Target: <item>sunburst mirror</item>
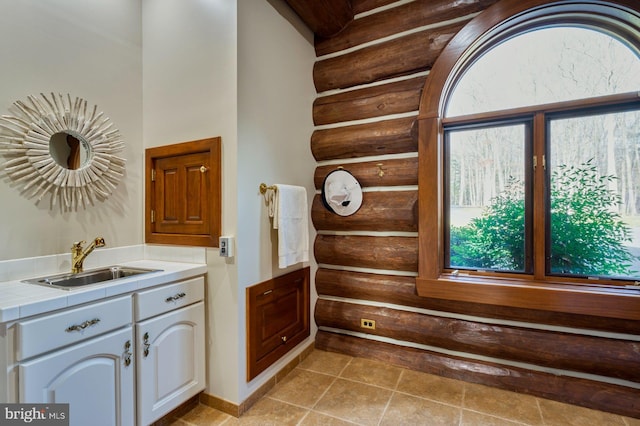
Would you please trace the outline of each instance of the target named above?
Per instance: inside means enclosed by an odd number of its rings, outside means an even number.
[[[86,100],[76,97],[73,101],[71,95],[53,94],[47,96],[41,93],[39,97],[31,95],[24,101],[14,101],[15,115],[4,115],[0,117],[0,152],[7,158],[3,169],[13,181],[22,187],[22,191],[28,198],[35,198],[37,204],[47,194],[51,194],[51,207],[59,203],[65,209],[85,208],[97,200],[103,201],[111,194],[124,174],[126,160],[116,155],[125,148],[119,130],[113,127],[113,123],[95,105],[91,108]]]

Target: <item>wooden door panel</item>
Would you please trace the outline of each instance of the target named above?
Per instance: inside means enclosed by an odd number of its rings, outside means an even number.
[[[209,153],[195,153],[159,159],[155,163],[156,177],[155,194],[157,202],[155,232],[170,233],[181,233],[204,234],[208,233],[208,225],[205,221],[209,214],[208,207],[208,185],[207,172],[209,168]]]
[[[251,380],[309,336],[310,332],[309,282],[310,278],[310,268],[306,267],[260,283],[247,288],[247,381]]]
[[[201,169],[201,167],[209,168],[207,158],[203,158],[204,156],[200,155],[200,159],[196,163],[185,168],[186,182],[185,195],[185,222],[197,226],[203,226],[208,213],[207,192],[207,182],[205,174]]]
[[[282,345],[282,336],[287,336],[290,338],[300,332],[304,331],[305,324],[302,315],[302,308],[305,302],[303,282],[298,282],[295,287],[281,291],[273,290],[273,297],[266,301],[259,302],[256,311],[260,318],[260,333],[261,345],[256,348],[256,358],[260,359]]]
[[[178,179],[178,168],[163,168],[165,161],[159,159],[157,166],[157,183],[156,187],[163,189],[157,194],[158,206],[157,211],[158,217],[158,221],[161,225],[161,227],[179,223],[179,218],[177,201],[175,195],[179,186]]]

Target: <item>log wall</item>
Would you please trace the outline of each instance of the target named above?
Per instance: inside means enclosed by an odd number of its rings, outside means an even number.
[[[313,178],[318,191],[326,175],[340,166],[357,176],[364,191],[362,208],[352,216],[342,218],[325,209],[317,193],[312,206],[312,220],[318,234],[313,246],[319,267],[314,280],[319,299],[315,307],[315,319],[319,329],[315,347],[352,355],[378,359],[405,367],[640,418],[640,323],[590,317],[422,298],[416,295],[415,283],[418,267],[418,171],[416,118],[421,93],[430,69],[445,45],[467,22],[498,0],[419,0],[395,3],[391,0],[351,0],[356,19],[333,38],[316,37],[316,62],[313,74],[318,96],[313,105],[313,117],[316,128],[311,138],[311,150],[318,163]],[[362,330],[359,323],[362,317],[376,320],[376,330]]]

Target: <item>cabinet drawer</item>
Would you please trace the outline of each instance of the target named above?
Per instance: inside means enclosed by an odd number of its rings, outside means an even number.
[[[204,277],[197,277],[192,279],[141,292],[135,294],[134,299],[135,312],[134,316],[136,321],[140,321],[163,313],[189,305],[204,299]]]
[[[16,324],[17,350],[17,357],[18,361],[61,347],[82,341],[132,323],[132,317],[131,296],[127,296],[64,311],[56,314],[47,315],[31,320],[21,321]]]

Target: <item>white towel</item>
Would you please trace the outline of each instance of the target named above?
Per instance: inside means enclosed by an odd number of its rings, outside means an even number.
[[[275,198],[273,201],[273,227],[278,230],[278,246],[279,268],[283,268],[301,262],[305,262],[309,260],[308,212],[306,190],[304,187],[288,185],[276,184]]]

